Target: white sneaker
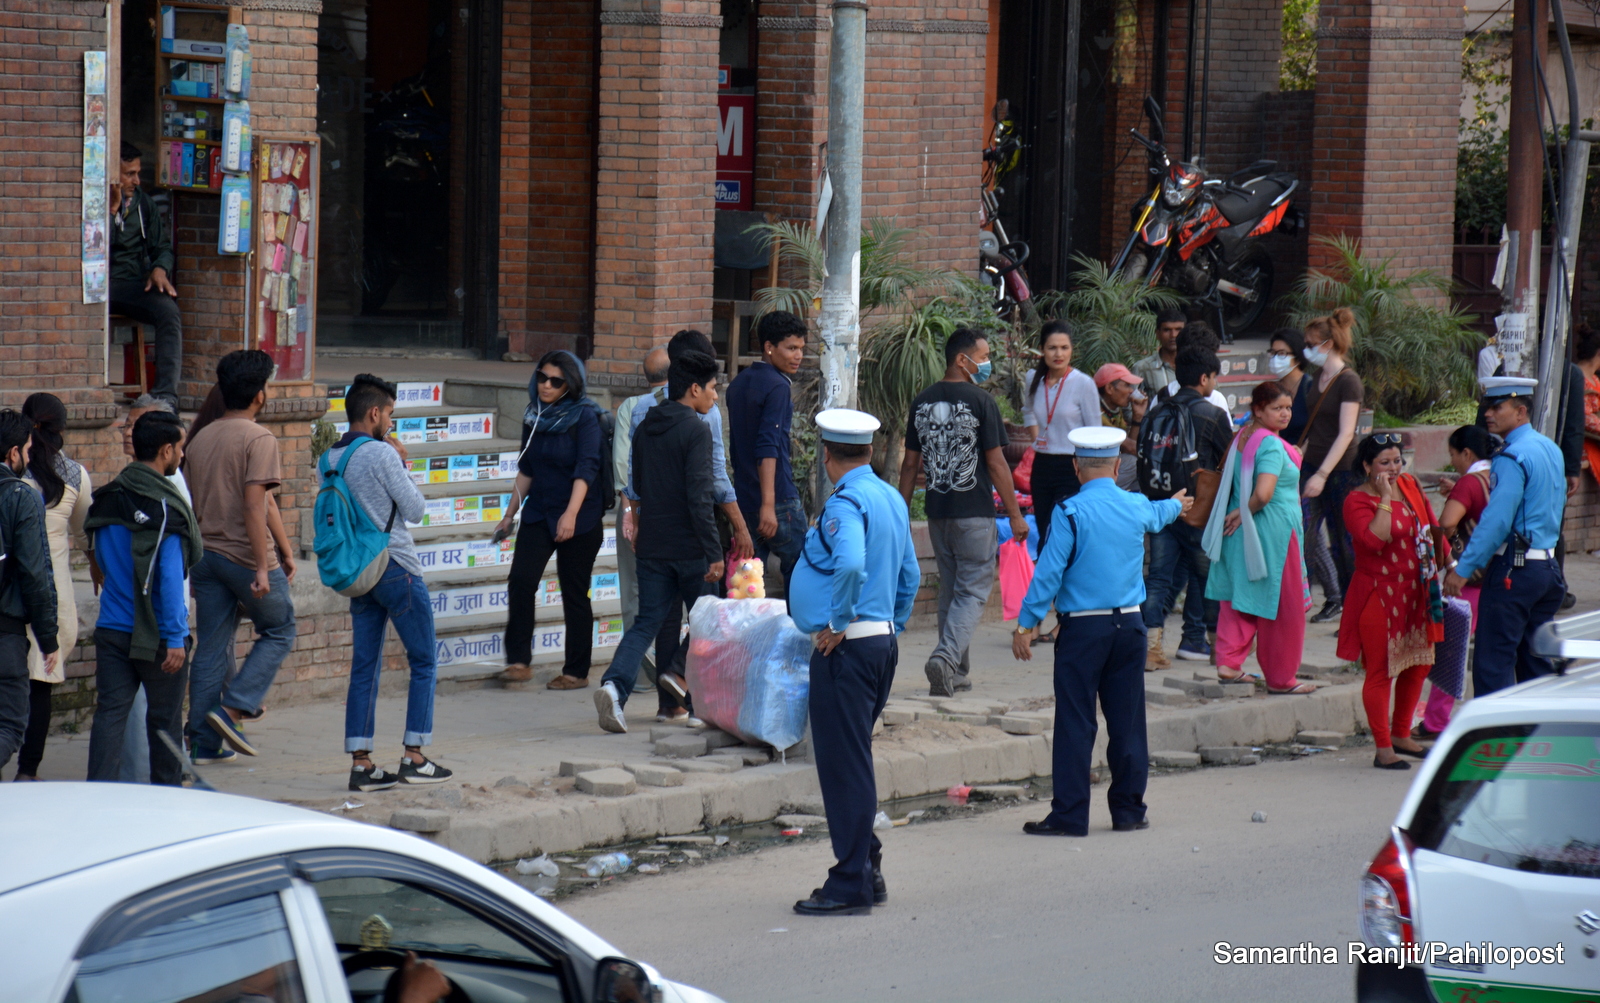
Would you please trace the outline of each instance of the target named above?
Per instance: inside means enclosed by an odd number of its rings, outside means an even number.
[[[613,733],[628,733],[621,700],[615,685],[609,682],[604,684],[595,691],[594,702],[598,712],[598,722],[602,730]]]
[[[690,716],[686,718],[686,726],[690,729],[708,729],[708,724],[703,720],[694,716]]]

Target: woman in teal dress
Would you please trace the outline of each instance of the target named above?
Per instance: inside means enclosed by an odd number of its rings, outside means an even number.
[[[1305,613],[1311,608],[1301,547],[1302,515],[1299,497],[1300,457],[1298,450],[1278,436],[1292,416],[1293,397],[1275,381],[1256,386],[1251,399],[1251,418],[1237,434],[1227,456],[1218,493],[1202,540],[1212,563],[1205,596],[1220,603],[1216,650],[1219,679],[1230,681],[1248,677],[1243,666],[1253,640],[1269,694],[1305,694],[1317,687],[1297,680],[1305,636]]]

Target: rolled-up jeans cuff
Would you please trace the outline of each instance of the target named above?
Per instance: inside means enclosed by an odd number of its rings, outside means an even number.
[[[355,738],[347,737],[345,751],[349,753],[364,752],[369,753],[373,750],[375,742],[374,737]]]
[[[424,746],[431,745],[431,732],[425,733],[407,731],[404,737],[403,744],[409,747],[414,746]]]

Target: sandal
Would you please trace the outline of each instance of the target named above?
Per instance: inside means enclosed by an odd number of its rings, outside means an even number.
[[[1256,674],[1247,672],[1240,667],[1236,674],[1230,675],[1224,674],[1222,666],[1217,668],[1217,679],[1223,683],[1233,683],[1242,682],[1261,683],[1263,680],[1261,676]]]
[[[546,689],[560,691],[586,688],[590,685],[587,677],[578,677],[560,673],[547,683]]]
[[[502,679],[507,682],[525,682],[530,680],[532,675],[531,667],[526,664],[513,664],[506,667],[502,674]]]
[[[1394,752],[1399,755],[1411,757],[1417,759],[1425,759],[1428,754],[1428,750],[1424,748],[1416,750],[1409,750],[1396,745],[1392,747]]]
[[[1274,689],[1268,686],[1267,691],[1270,695],[1307,695],[1315,693],[1318,687],[1311,683],[1300,683],[1288,689]]]

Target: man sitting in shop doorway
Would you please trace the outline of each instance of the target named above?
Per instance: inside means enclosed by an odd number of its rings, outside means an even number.
[[[177,407],[177,387],[182,361],[182,318],[176,299],[178,294],[169,277],[175,264],[171,237],[152,198],[140,186],[142,155],[138,147],[125,141],[121,144],[119,181],[110,188],[111,230],[110,311],[154,327],[156,376],[150,394]]]

